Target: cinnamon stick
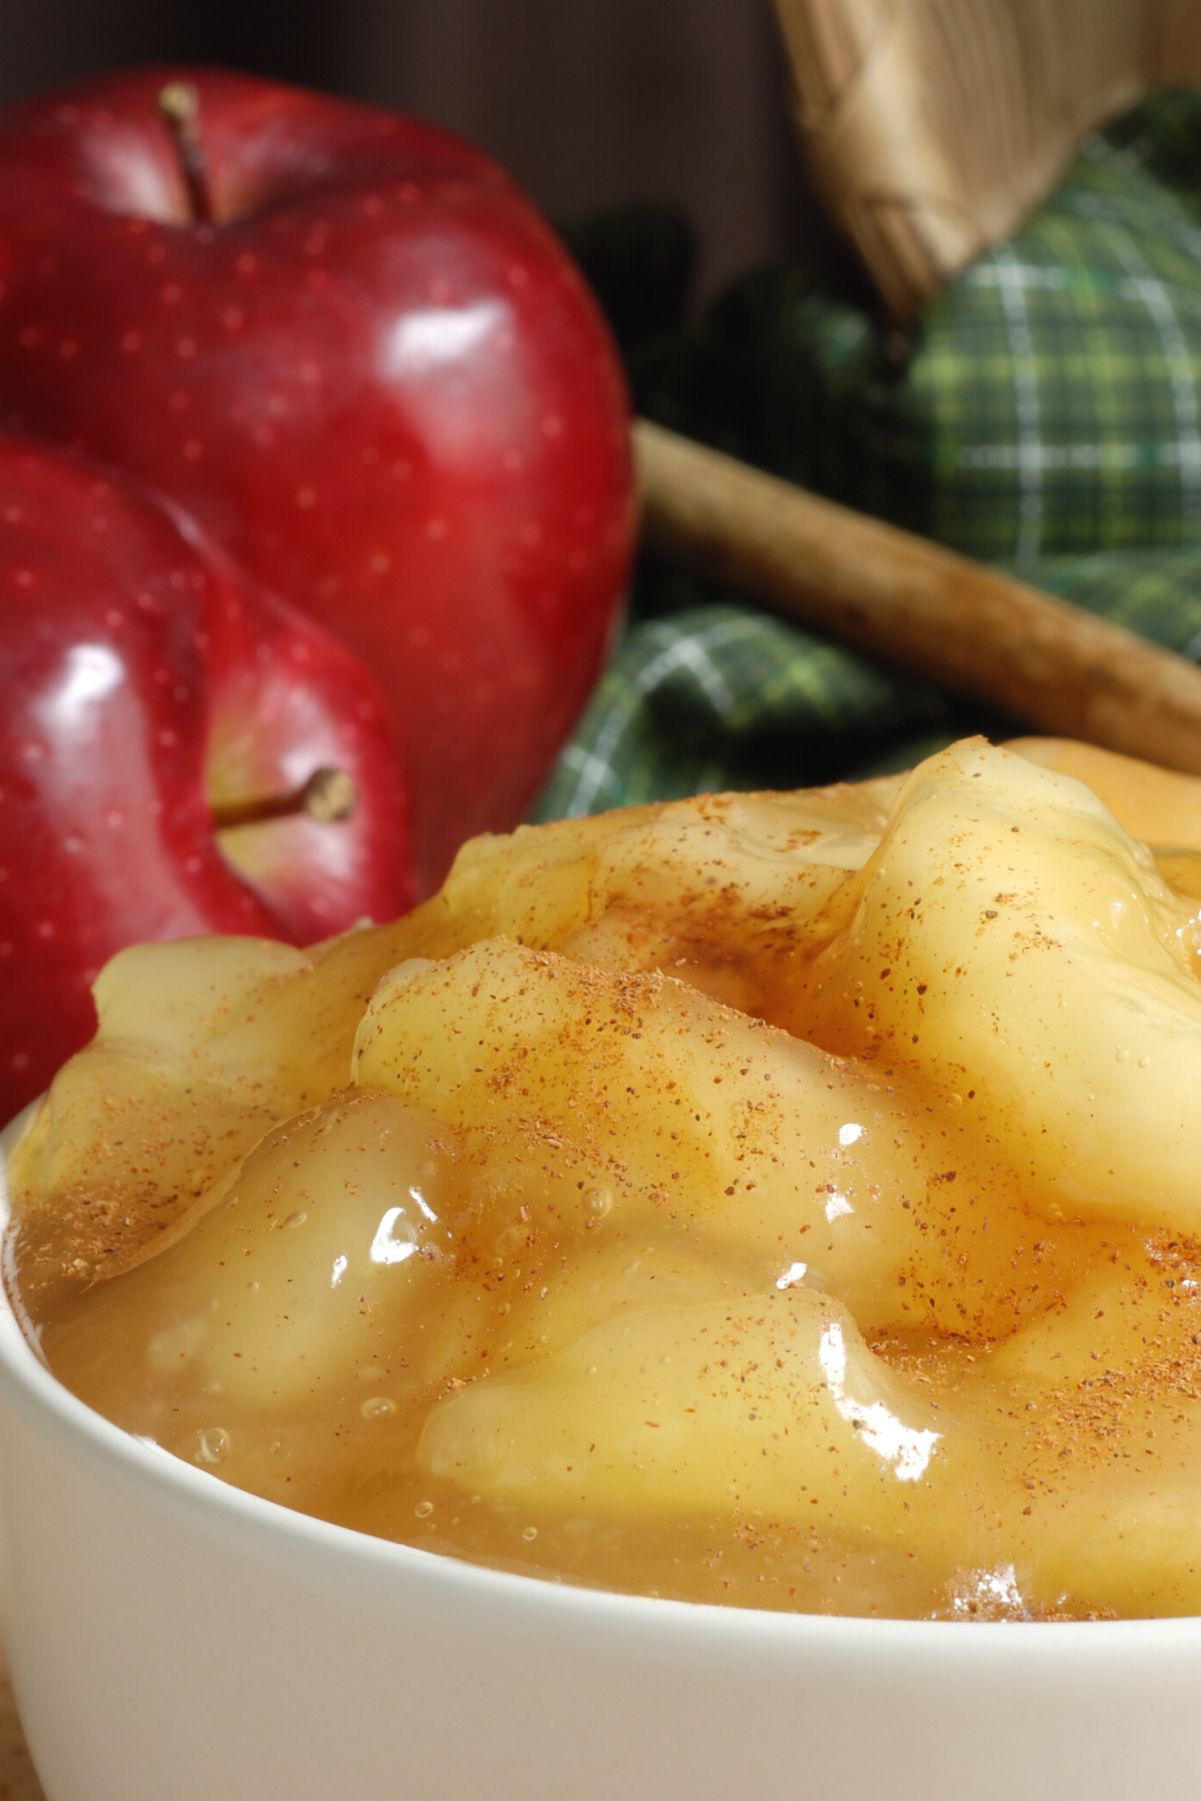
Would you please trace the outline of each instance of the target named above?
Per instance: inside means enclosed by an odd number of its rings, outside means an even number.
[[[1123,629],[914,535],[816,496],[648,422],[638,421],[633,429],[646,537],[651,544],[689,566],[730,581],[779,611],[1056,735],[1075,737],[1186,772],[1201,773],[1201,669]]]

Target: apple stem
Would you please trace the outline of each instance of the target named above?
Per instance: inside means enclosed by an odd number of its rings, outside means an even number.
[[[357,797],[353,780],[344,770],[324,767],[318,769],[298,788],[287,793],[256,798],[215,807],[213,811],[214,825],[218,831],[305,815],[320,823],[332,823],[347,819],[354,809]]]
[[[199,97],[194,84],[174,80],[160,90],[157,102],[158,111],[168,131],[184,183],[192,222],[198,224],[210,224],[214,217],[207,170],[199,130]]]

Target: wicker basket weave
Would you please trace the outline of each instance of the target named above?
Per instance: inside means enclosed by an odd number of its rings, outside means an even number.
[[[835,222],[852,240],[892,315],[909,319],[982,249],[1007,234],[1050,186],[1084,133],[1155,86],[1201,82],[1201,0],[774,0],[792,68],[796,122],[813,184]]]

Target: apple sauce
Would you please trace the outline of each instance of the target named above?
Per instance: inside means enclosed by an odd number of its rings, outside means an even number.
[[[793,795],[709,796],[479,839],[464,848],[441,894],[395,925],[362,929],[309,950],[239,938],[133,948],[100,975],[97,1039],[61,1071],[14,1152],[6,1281],[32,1338],[58,1379],[118,1425],[240,1487],[345,1526],[507,1569],[636,1592],[764,1608],[959,1619],[1201,1613],[1201,785],[1103,753],[1041,740],[1006,751],[968,740],[899,778]]]

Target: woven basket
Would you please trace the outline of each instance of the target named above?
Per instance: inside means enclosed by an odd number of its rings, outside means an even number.
[[[792,69],[796,123],[813,184],[836,224],[850,237],[891,314],[908,320],[981,250],[1006,235],[1049,188],[1086,131],[1155,86],[1201,82],[1201,0],[774,0]]]

